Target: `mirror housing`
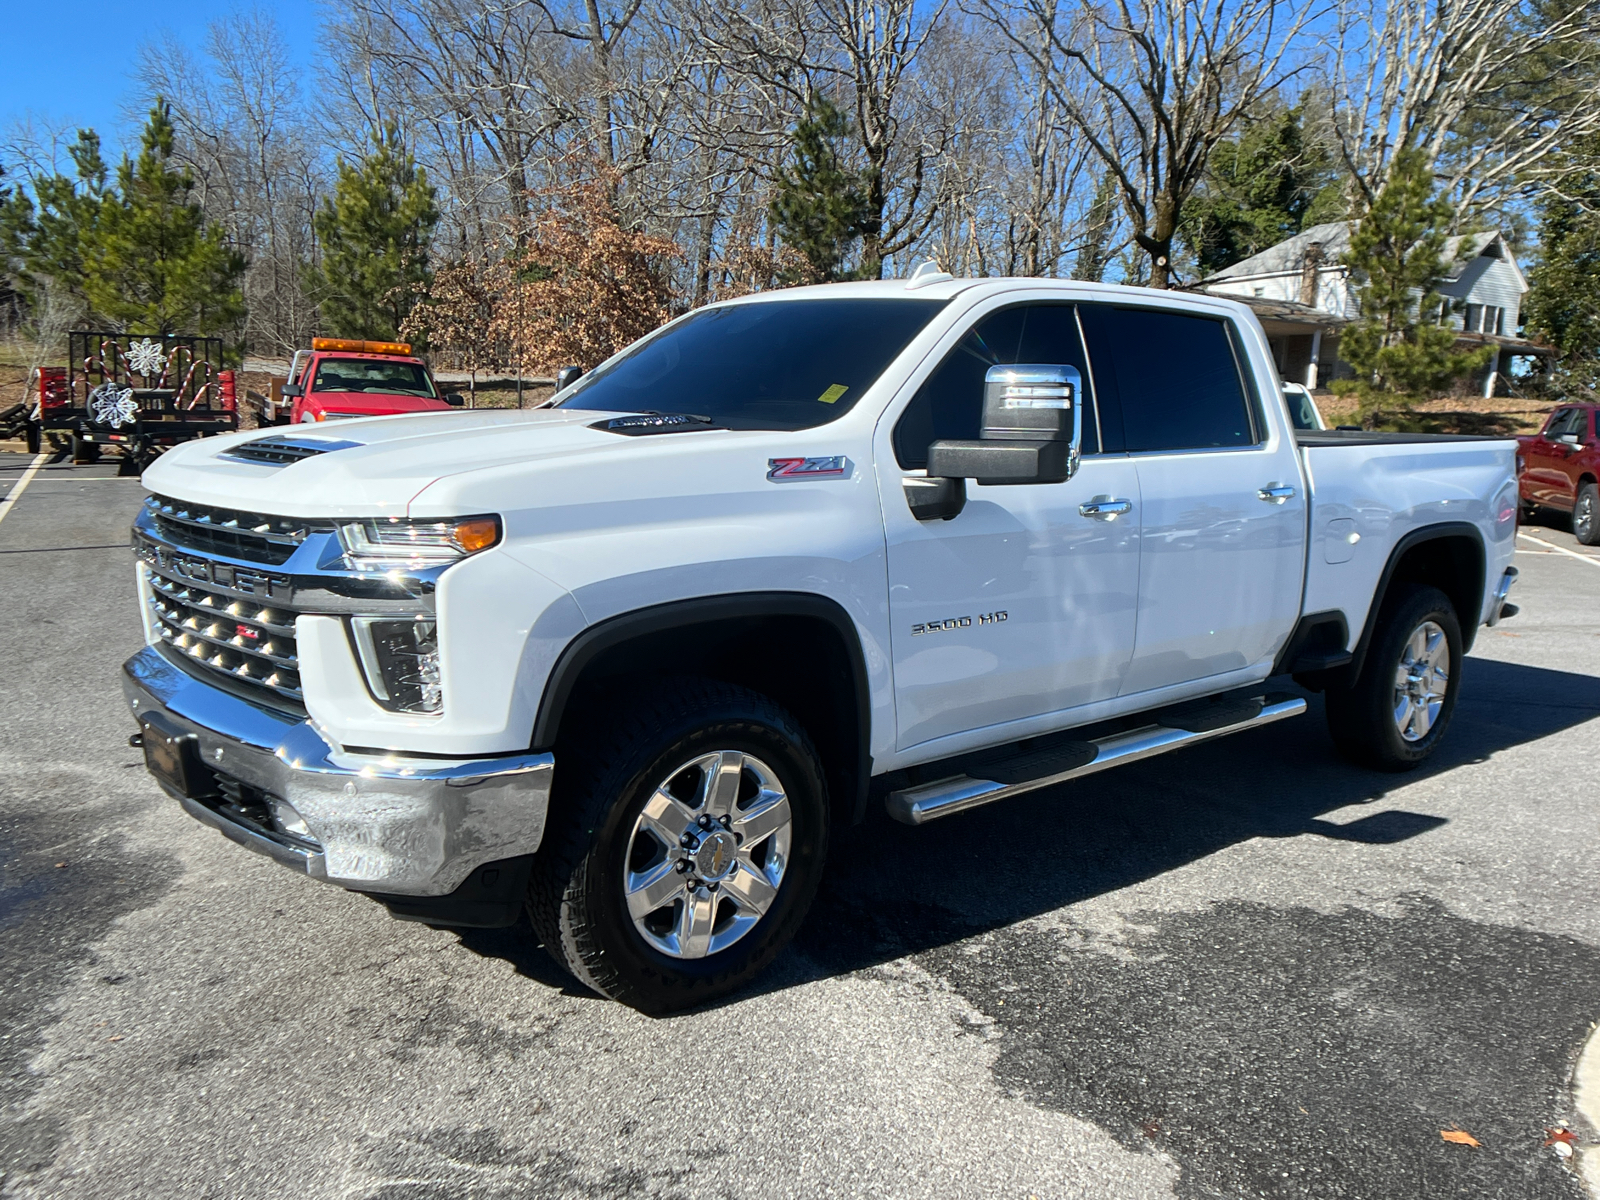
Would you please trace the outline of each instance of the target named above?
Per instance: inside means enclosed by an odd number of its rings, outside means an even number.
[[[972,479],[985,485],[1054,483],[1069,480],[1078,470],[1082,439],[1081,373],[1070,365],[1018,364],[992,367],[986,372],[982,423],[979,440],[938,440],[929,447],[929,477]]]
[[[561,391],[578,381],[584,373],[581,367],[574,365],[559,368],[556,374],[555,381],[556,392]]]
[[[1570,447],[1578,447],[1581,443],[1577,434],[1561,434],[1556,440],[1560,443],[1564,444]]]
[[[960,514],[966,503],[965,479],[957,477],[939,477],[931,474],[927,477],[909,476],[903,479],[903,489],[911,514],[917,521],[938,520],[949,520]]]
[[[453,407],[464,407],[466,403],[465,397],[457,392],[446,392],[441,396],[445,403]]]
[[[283,397],[290,398],[298,398],[304,396],[304,390],[300,385],[294,384],[285,384],[281,389],[280,393]]]

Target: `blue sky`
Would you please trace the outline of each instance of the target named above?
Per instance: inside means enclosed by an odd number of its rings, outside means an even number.
[[[0,76],[0,140],[15,122],[31,115],[46,125],[92,126],[102,134],[110,161],[119,158],[127,132],[122,107],[134,91],[132,75],[140,46],[170,33],[195,50],[202,48],[208,24],[243,6],[235,0],[27,0],[0,0],[0,14],[10,52]],[[275,0],[261,6],[272,14],[302,68],[315,57],[319,0]]]

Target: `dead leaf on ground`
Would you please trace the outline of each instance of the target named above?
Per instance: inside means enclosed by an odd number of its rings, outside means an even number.
[[[1441,1130],[1441,1138],[1446,1142],[1474,1147],[1480,1147],[1480,1143],[1468,1132],[1458,1129]]]
[[[1576,1142],[1576,1135],[1570,1130],[1558,1127],[1554,1129],[1545,1129],[1546,1138],[1543,1144],[1547,1147],[1557,1143],[1564,1143],[1570,1146]]]

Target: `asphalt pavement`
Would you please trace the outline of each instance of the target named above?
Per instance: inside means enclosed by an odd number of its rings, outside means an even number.
[[[141,644],[126,531],[143,491],[108,466],[45,465],[15,502],[7,496],[32,459],[0,454],[0,1191],[6,1197],[343,1197],[391,1200],[534,1197],[1581,1197],[1581,1184],[1549,1133],[1573,1127],[1572,1066],[1600,1011],[1600,556],[1552,525],[1519,536],[1520,616],[1477,637],[1449,741],[1421,772],[1397,777],[1361,772],[1334,756],[1316,701],[1307,716],[913,830],[877,817],[842,846],[802,936],[751,993],[704,1011],[654,1020],[590,995],[554,968],[525,929],[461,934],[393,921],[379,906],[253,857],[185,816],[146,778],[117,683],[118,665]]]

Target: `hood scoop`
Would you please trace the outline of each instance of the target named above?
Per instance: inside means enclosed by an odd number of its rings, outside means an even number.
[[[650,412],[608,419],[591,424],[590,428],[628,436],[640,436],[666,433],[719,428],[710,417],[695,414]]]
[[[353,441],[311,437],[278,436],[257,439],[239,444],[221,453],[216,457],[276,467],[283,467],[316,455],[355,447],[365,444]]]

